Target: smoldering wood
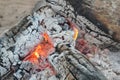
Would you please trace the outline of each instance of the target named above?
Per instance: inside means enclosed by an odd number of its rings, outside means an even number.
[[[63,4],[61,3],[53,0],[53,2],[54,3],[56,3],[62,6],[64,6],[64,8],[59,11],[55,11],[59,13],[57,14],[61,14],[64,15],[64,16],[69,18],[78,25],[80,29],[84,30],[88,33],[92,35],[96,34],[95,38],[99,40],[102,44],[97,44],[100,46],[102,47],[100,48],[108,48],[112,51],[119,51],[120,47],[119,37],[115,37],[119,35],[119,32],[116,33],[116,30],[111,30],[108,25],[103,22],[105,22],[103,19],[103,21],[99,19],[97,14],[92,7],[92,5],[94,1],[90,0],[92,1],[86,0],[87,1],[82,0],[78,0],[74,1],[70,0],[61,0],[65,3]],[[51,5],[50,1],[52,1],[52,0],[47,0]],[[116,29],[118,28],[114,26]],[[53,8],[54,10],[54,7]],[[119,28],[118,29],[119,31]]]
[[[52,54],[49,56],[49,60],[53,67],[56,69],[57,73],[54,79],[67,80],[73,79],[76,80],[106,80],[106,79],[102,73],[95,67],[94,66],[86,57],[76,50],[69,47],[65,45],[58,45],[56,48],[56,52]],[[5,58],[1,58],[2,56],[0,57],[1,62],[0,67],[2,67],[3,71],[1,74],[1,79],[4,80],[8,72],[11,71],[11,66],[14,62],[14,64],[18,64],[17,62],[18,60],[23,58],[26,55],[23,55],[24,53],[26,54],[26,52],[21,52],[21,54],[17,53],[18,54],[14,53],[15,45],[17,44],[13,44],[16,42],[16,36],[19,36],[23,30],[26,30],[31,24],[28,20],[26,16],[20,23],[11,29],[3,35],[2,36],[0,39],[0,48],[1,46],[0,54],[5,53],[3,54],[8,54],[8,55],[4,57],[9,60],[7,60],[6,61],[8,62],[2,62],[2,60]],[[90,22],[85,18],[81,16],[77,15],[77,17],[78,18],[74,17],[76,14],[72,12],[71,8],[67,7],[71,5],[66,5],[66,9],[62,8],[63,12],[61,10],[60,14],[65,16],[66,17],[70,18],[73,22],[74,20],[78,26],[82,29],[84,29],[89,32],[94,32],[100,36],[105,37],[105,40],[103,37],[101,41],[107,40],[111,39],[110,40],[115,43],[114,39],[113,41],[111,37],[111,36],[105,33],[100,30],[95,28],[96,26],[92,23]],[[25,35],[32,32],[34,31],[30,29],[28,32],[24,33],[21,34]],[[6,65],[4,66],[3,64],[5,63],[10,63]],[[13,58],[9,58],[10,54]],[[99,40],[101,38],[97,37],[99,38],[95,37]],[[13,75],[13,73],[11,72],[10,75]],[[86,28],[83,28],[83,26],[86,26]],[[15,60],[10,60],[12,59],[17,59]],[[50,4],[49,4],[50,6],[52,5]],[[69,15],[66,14],[70,13],[69,14]],[[72,14],[72,15],[70,14],[71,12]],[[99,32],[96,32],[97,30]],[[108,43],[106,44],[111,44],[109,43]],[[67,9],[68,11],[65,10]],[[66,11],[67,13],[64,12]],[[93,27],[90,26],[92,25]],[[94,31],[95,29],[96,31]],[[54,8],[53,9],[54,11]],[[90,30],[92,31],[89,31]]]
[[[59,44],[56,48],[56,52],[54,53],[49,56],[49,61],[50,59],[51,64],[53,64],[53,67],[56,67],[58,74],[62,76],[58,79],[62,80],[63,77],[64,80],[68,80],[69,75],[70,75],[74,78],[72,79],[79,80],[94,80],[92,79],[97,80],[107,80],[99,70],[95,67],[94,66],[85,56],[75,49],[71,48],[71,47],[64,44]],[[62,74],[63,73],[65,74]]]

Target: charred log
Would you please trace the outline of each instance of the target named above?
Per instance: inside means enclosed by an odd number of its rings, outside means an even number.
[[[99,42],[100,40],[101,44],[96,44],[95,42],[95,44],[100,46],[102,48],[108,48],[112,51],[118,51],[120,48],[119,31],[119,29],[120,31],[119,26],[115,26],[115,25],[110,23],[108,18],[107,18],[103,16],[101,16],[105,14],[101,14],[96,11],[97,10],[95,6],[94,8],[94,1],[90,0],[92,1],[86,0],[87,1],[81,0],[75,0],[77,1],[69,0],[62,0],[61,2],[52,0],[47,0],[49,4],[53,6],[51,7],[59,14],[63,15],[68,18],[72,20],[72,21],[76,23],[79,28],[92,35],[96,35],[94,36]],[[63,8],[61,9],[56,11],[55,6],[57,7],[59,6],[53,5],[56,3],[63,6]],[[64,2],[64,4],[60,3],[63,2]],[[49,2],[54,1],[51,3]],[[58,7],[61,8],[61,6]],[[109,17],[111,17],[110,15]]]
[[[69,23],[66,18],[70,18],[69,19],[77,24],[81,30],[83,30],[90,34],[90,36],[94,34],[95,39],[96,39],[102,42],[104,46],[105,45],[108,44],[109,46],[113,45],[117,48],[120,49],[120,47],[118,43],[114,41],[112,35],[109,34],[109,32],[108,28],[103,25],[102,26],[102,28],[100,28],[101,25],[93,25],[99,23],[97,22],[94,23],[94,19],[96,22],[96,17],[92,18],[88,13],[94,16],[92,12],[91,11],[89,12],[89,8],[77,9],[75,12],[72,6],[67,1],[62,1],[63,5],[63,6],[57,2],[53,1],[48,1],[48,3],[45,3],[43,7],[39,7],[41,8],[34,10],[37,12],[28,17],[23,19],[18,25],[11,29],[0,37],[0,76],[1,80],[6,79],[6,76],[10,76],[12,75],[12,78],[16,80],[22,80],[20,79],[27,80],[37,79],[46,80],[75,80],[106,80],[106,79],[102,72],[97,69],[85,56],[75,49],[75,44],[74,46],[75,41],[73,39],[73,32],[71,28]],[[36,66],[28,61],[24,62],[24,58],[30,55],[29,52],[42,40],[43,40],[41,32],[44,32],[43,28],[48,31],[52,38],[55,39],[59,39],[55,41],[54,45],[61,44],[54,48],[57,49],[53,53],[49,55],[47,59],[45,57],[44,61],[47,62],[51,62],[49,63],[53,66],[46,65],[50,67],[49,68],[45,67],[45,69],[42,65],[42,69],[37,68],[38,66],[39,65]],[[51,76],[50,69],[48,69],[52,67],[53,67],[52,71],[56,73],[55,74]],[[82,1],[81,1],[84,5],[90,6],[90,4],[86,2]],[[65,45],[61,43],[68,43],[68,45]],[[84,7],[83,6],[78,0],[78,3],[82,5],[81,7]],[[38,61],[42,60],[39,56]],[[83,12],[78,14],[79,11],[83,11]],[[88,11],[84,11],[84,9],[87,10]],[[82,35],[81,32],[79,36]],[[87,21],[86,17],[87,18],[89,19]],[[15,72],[13,74],[12,71],[13,71]],[[84,37],[85,38],[86,34]],[[11,71],[10,75],[9,74]]]
[[[105,33],[110,35],[114,38],[112,39],[119,42],[120,41],[119,37],[114,37],[120,33],[116,32],[113,28],[112,31],[108,24],[111,24],[108,22],[107,24],[107,21],[101,19],[102,14],[97,13],[95,10],[95,6],[92,5],[94,5],[94,1],[90,0],[92,1],[86,0],[87,1],[81,0],[77,0],[75,1],[71,0],[67,0],[73,7],[77,14],[80,15],[84,16],[94,24],[101,30],[105,32]],[[119,29],[117,26],[112,26],[118,28]],[[104,13],[103,14],[104,16]]]
[[[67,74],[71,75],[72,76],[74,80],[107,80],[99,70],[95,67],[94,66],[85,56],[78,51],[64,44],[60,44],[59,46],[58,44],[56,51],[57,49],[56,53],[51,54],[49,58],[52,61],[50,61],[53,65],[53,67],[55,67],[57,71],[57,74],[60,74],[62,78],[66,78],[67,78]],[[61,68],[64,70],[59,69]],[[55,56],[58,55],[57,57]],[[61,80],[61,78],[59,79]],[[66,80],[68,79],[64,79]]]

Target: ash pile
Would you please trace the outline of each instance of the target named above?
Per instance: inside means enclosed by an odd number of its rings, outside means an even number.
[[[0,79],[3,80],[108,80],[112,80],[117,77],[116,72],[114,72],[110,62],[106,54],[110,52],[107,49],[101,50],[98,45],[102,45],[107,41],[106,43],[108,44],[112,42],[111,37],[100,30],[93,24],[87,20],[87,19],[82,16],[78,15],[76,19],[75,17],[74,8],[65,1],[63,0],[59,1],[49,0],[45,1],[43,0],[37,5],[33,11],[33,14],[24,18],[20,23],[8,31],[2,34],[0,38]],[[119,72],[117,68],[117,72],[119,75]],[[89,30],[94,30],[93,32]],[[87,28],[89,25],[89,29]],[[97,33],[99,32],[100,34]]]

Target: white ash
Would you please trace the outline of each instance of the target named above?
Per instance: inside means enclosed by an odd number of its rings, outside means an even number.
[[[17,79],[19,80],[23,77],[22,76],[20,73],[23,71],[19,70],[15,73],[14,72],[14,77],[15,75]]]
[[[7,71],[7,69],[5,69],[5,68],[0,66],[0,70],[1,74],[0,72],[1,77],[3,74],[4,76]]]
[[[22,31],[23,34],[20,34],[17,38],[16,44],[14,45],[16,45],[14,54],[20,54],[20,55],[21,56],[23,56],[27,54],[30,50],[30,49],[34,48],[34,46],[40,42],[41,40],[42,42],[42,34],[43,32],[47,32],[53,41],[54,45],[55,48],[56,46],[56,45],[60,43],[64,43],[69,44],[74,47],[75,46],[75,42],[73,38],[74,33],[72,29],[69,28],[71,27],[67,24],[66,23],[67,22],[65,18],[58,15],[55,15],[55,14],[51,9],[47,8],[48,9],[44,8],[46,9],[44,10],[38,14],[39,13],[34,13],[32,17],[30,16],[28,17],[30,21],[31,23],[32,21],[32,25],[28,27],[25,31]],[[21,72],[25,74],[24,75],[25,77],[26,75],[26,71],[30,71],[28,72],[31,76],[32,75],[30,79],[31,80],[37,79],[38,78],[34,76],[38,75],[36,74],[41,75],[41,80],[47,80],[45,79],[51,80],[52,78],[53,77],[49,75],[51,74],[49,73],[48,77],[43,77],[47,75],[46,74],[44,74],[50,72],[49,69],[46,69],[42,71],[41,70],[40,72],[38,67],[34,65],[35,66],[31,65],[32,66],[28,65],[31,63],[26,62],[22,62],[19,67],[17,71],[15,72],[17,73],[14,73],[15,78],[20,79],[23,77],[23,76],[23,74],[21,78]],[[35,32],[31,30],[33,29],[37,29],[38,31],[39,32]],[[43,20],[44,21],[43,23],[45,24],[41,25],[40,24]],[[64,25],[60,25],[58,24],[63,24],[65,23],[65,28]],[[67,27],[65,30],[66,25]],[[22,53],[24,54],[21,54],[20,53],[20,52]],[[22,35],[25,34],[27,35]],[[18,66],[17,63],[16,65]],[[62,29],[63,28],[65,29]],[[61,69],[62,71],[62,68]],[[39,73],[41,74],[38,74]]]
[[[120,66],[120,64],[116,61],[119,61],[118,56],[115,55],[119,53],[114,53],[110,54],[112,53],[107,51],[107,53],[105,49],[104,51],[99,50],[94,56],[90,58],[90,60],[96,67],[102,71],[107,78],[109,80],[119,80],[118,77],[120,77],[120,67],[117,66]]]
[[[4,38],[2,41],[3,45],[0,44],[0,57],[2,54],[3,60],[4,58],[3,63],[5,67],[1,67],[0,65],[0,72],[1,76],[5,74],[9,69],[10,71],[10,62],[11,61],[13,66],[17,67],[16,68],[16,73],[15,71],[14,75],[18,80],[22,78],[22,77],[29,76],[24,80],[35,80],[39,79],[44,80],[48,79],[49,80],[53,80],[53,79],[57,80],[58,79],[54,76],[46,75],[46,74],[51,71],[48,69],[41,71],[36,71],[37,67],[28,62],[21,62],[18,57],[19,54],[22,57],[28,54],[29,51],[34,48],[35,45],[39,43],[42,39],[42,37],[41,33],[46,31],[53,40],[55,48],[57,44],[62,43],[67,43],[72,45],[74,49],[75,41],[73,40],[73,36],[74,32],[73,31],[69,29],[69,25],[66,24],[63,26],[58,25],[58,23],[62,24],[62,23],[66,22],[65,18],[58,15],[56,16],[54,12],[49,8],[48,7],[43,9],[42,8],[41,12],[35,13],[31,16],[28,17],[29,22],[33,23],[27,28],[19,32],[15,35],[11,32],[6,35],[10,34],[15,37],[15,43],[12,37],[8,39]],[[117,72],[119,75],[119,71],[118,69],[110,68],[109,70],[110,65],[109,60],[108,61],[104,55],[103,57],[98,54],[96,54],[92,59],[91,61],[102,71],[105,73],[109,80],[112,80],[114,74],[115,77]],[[100,33],[102,32],[100,31],[93,26],[93,24],[92,24],[83,17],[82,16],[78,16],[78,21],[81,21],[81,24],[78,24],[84,28],[85,30],[85,24],[87,25],[91,25],[89,26],[92,30],[96,30]],[[63,8],[66,4],[66,2],[58,1],[53,0],[55,1],[52,3],[62,4],[62,6],[56,5],[57,6],[53,5],[50,4],[54,10],[55,12],[63,10],[65,9]],[[62,70],[63,65],[56,65],[55,68],[59,71],[58,69]],[[56,57],[53,63],[53,65],[58,63],[57,62],[57,57]],[[12,47],[12,49],[14,49],[12,53],[9,49],[8,51],[6,50],[10,47]],[[40,25],[40,23],[44,20],[45,25]],[[74,14],[70,13],[69,17],[74,17]],[[69,8],[72,10],[74,10],[69,4],[68,7]],[[53,56],[58,56],[59,54],[57,53]],[[67,74],[63,69],[63,74]],[[94,33],[90,33],[92,34],[95,36],[97,35]],[[62,54],[63,58],[60,59],[63,60],[65,59],[62,59],[65,57]],[[1,48],[2,46],[6,46],[5,48]],[[53,28],[55,28],[55,30],[50,30]],[[66,75],[62,75],[64,79],[65,76]],[[15,46],[15,50],[13,47],[11,46]],[[106,41],[106,39],[102,39],[105,40],[103,43]],[[7,42],[8,40],[12,42]],[[60,60],[59,63],[58,64],[61,64]],[[64,36],[64,40],[62,39]],[[107,41],[109,41],[108,38],[107,39]],[[101,38],[101,35],[100,37],[97,38]],[[8,59],[10,59],[11,60],[9,61]],[[70,11],[65,11],[68,12]],[[45,27],[46,24],[46,29]],[[109,43],[112,41],[108,42]],[[9,55],[7,54],[10,53]],[[61,53],[64,54],[66,53]],[[26,72],[29,71],[31,72]],[[93,42],[92,40],[91,42]],[[29,69],[33,69],[31,70]],[[114,73],[113,71],[114,69]],[[21,73],[22,71],[22,75]],[[89,41],[89,38],[88,39]],[[99,43],[100,45],[100,42]]]

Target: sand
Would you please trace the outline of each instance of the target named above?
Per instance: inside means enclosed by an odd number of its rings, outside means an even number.
[[[18,23],[21,19],[30,14],[35,5],[39,0],[0,0],[0,34],[9,29]]]

